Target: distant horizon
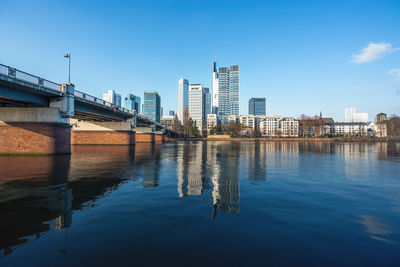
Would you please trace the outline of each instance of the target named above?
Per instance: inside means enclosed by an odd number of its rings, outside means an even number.
[[[4,26],[0,58],[0,63],[61,83],[68,80],[68,66],[64,54],[71,53],[71,82],[76,85],[76,89],[100,97],[108,90],[113,89],[124,97],[129,93],[143,98],[144,91],[157,91],[161,98],[161,105],[165,112],[178,109],[178,79],[185,78],[192,84],[201,84],[212,90],[212,63],[217,56],[217,68],[239,64],[239,114],[247,115],[249,98],[266,98],[266,115],[279,115],[297,118],[302,114],[313,116],[322,112],[323,117],[331,117],[336,121],[344,121],[345,108],[354,107],[360,112],[366,112],[371,122],[379,112],[400,115],[400,38],[398,31],[400,24],[400,1],[336,1],[332,2],[306,1],[269,2],[257,1],[236,2],[228,1],[208,1],[196,2],[178,1],[114,2],[110,3],[85,1],[52,2],[42,1],[33,2],[5,0],[0,11],[0,20]]]

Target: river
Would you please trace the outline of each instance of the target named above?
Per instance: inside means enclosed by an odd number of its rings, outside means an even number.
[[[175,142],[164,144],[138,144],[134,147],[122,146],[73,146],[71,155],[49,156],[0,156],[0,266],[136,265],[143,266],[217,266],[221,265],[240,266],[290,265],[400,265],[400,143],[259,142]]]

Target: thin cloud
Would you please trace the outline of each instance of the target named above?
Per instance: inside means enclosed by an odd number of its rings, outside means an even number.
[[[351,62],[356,63],[364,63],[371,62],[380,58],[399,49],[400,48],[393,48],[391,43],[382,42],[380,43],[369,43],[368,46],[364,47],[358,54],[354,54],[353,53]]]
[[[393,69],[387,72],[388,75],[393,75],[398,78],[400,78],[400,69]]]

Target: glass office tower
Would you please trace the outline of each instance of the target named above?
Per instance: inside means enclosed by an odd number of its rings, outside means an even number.
[[[218,105],[218,119],[223,123],[228,123],[228,115],[235,115],[239,117],[239,65],[233,65],[228,68],[224,67],[219,68],[218,78],[219,78],[219,88]]]
[[[160,121],[161,113],[160,115],[161,109],[161,100],[159,94],[155,91],[144,91],[143,115],[159,123]]]
[[[250,98],[249,101],[248,107],[249,111],[248,110],[249,115],[266,115],[266,98]]]
[[[137,113],[141,113],[141,101],[140,97],[136,96],[132,94],[129,94],[124,98],[123,107],[130,110],[136,110]]]

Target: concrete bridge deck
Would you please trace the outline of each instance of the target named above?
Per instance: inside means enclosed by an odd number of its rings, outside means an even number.
[[[160,124],[136,112],[111,103],[77,90],[73,84],[61,84],[0,64],[0,153],[70,153],[71,139],[73,144],[121,144],[132,145],[136,142],[135,134],[139,142],[155,142],[166,139],[156,131],[164,130]]]

